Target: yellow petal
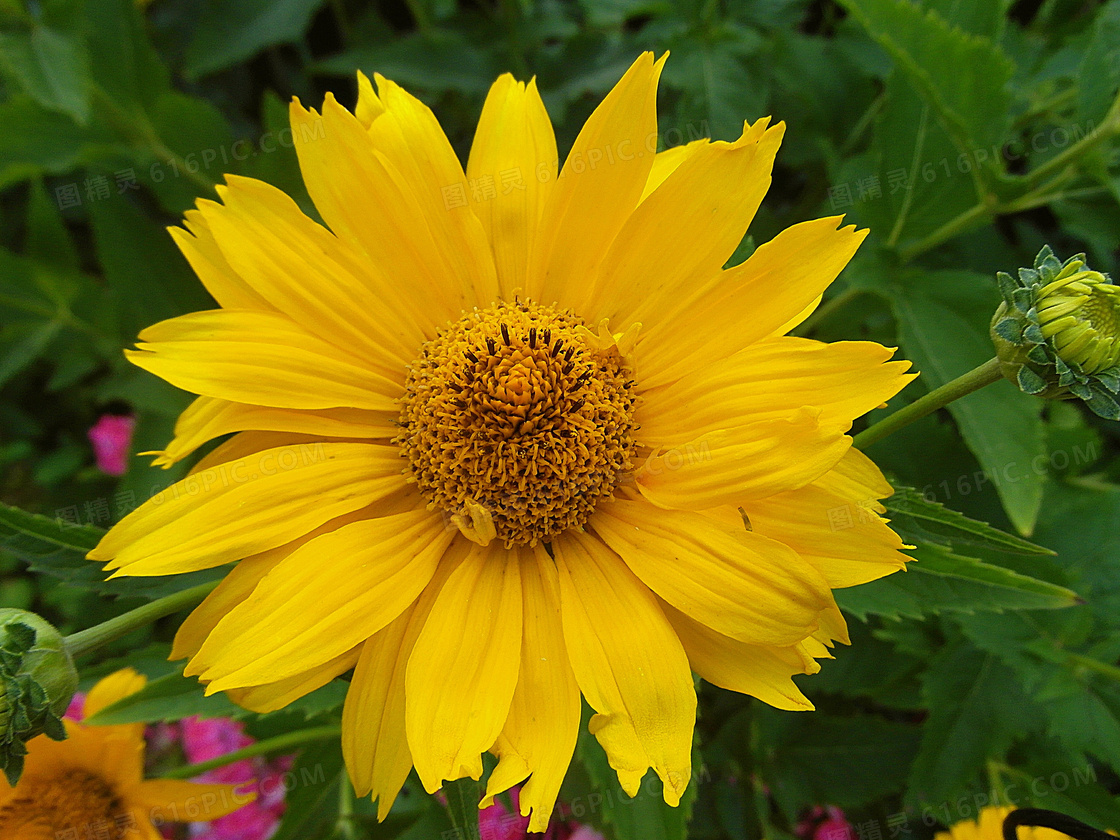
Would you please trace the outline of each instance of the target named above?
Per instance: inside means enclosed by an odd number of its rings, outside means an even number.
[[[858,477],[866,457],[857,450],[852,450],[834,468],[805,487],[744,504],[755,531],[786,543],[821,571],[831,588],[840,588],[866,583],[905,568],[908,557],[900,552],[904,545],[879,514],[882,509],[877,500],[890,495],[877,483],[866,483]]]
[[[492,85],[483,108],[471,150],[466,173],[469,183],[465,195],[472,199],[472,207],[488,236],[502,293],[508,297],[515,289],[525,287],[529,253],[538,234],[542,212],[556,177],[557,151],[552,126],[533,79],[527,84],[515,80],[511,74],[504,74]]]
[[[376,365],[382,371],[395,372],[413,359],[424,334],[415,324],[400,317],[386,318],[384,298],[377,287],[379,279],[364,256],[304,215],[296,203],[282,191],[262,181],[227,174],[228,185],[216,187],[223,204],[201,200],[198,205],[229,265],[259,294],[273,306],[309,332]]]
[[[232,813],[255,799],[257,795],[250,791],[240,792],[237,785],[205,784],[173,780],[155,779],[142,782],[126,791],[124,798],[128,804],[143,811],[146,819],[158,824],[165,822],[209,822]]]
[[[174,660],[194,656],[218,622],[235,607],[245,601],[265,575],[298,548],[321,534],[333,531],[346,524],[395,512],[395,495],[388,500],[380,500],[372,505],[332,519],[306,534],[284,545],[245,558],[235,565],[221,582],[183,622],[177,630],[169,660]],[[189,676],[202,672],[201,668],[195,669],[189,662],[184,673]],[[417,504],[414,499],[401,510],[414,510]]]
[[[458,158],[434,115],[426,105],[391,81],[377,74],[375,78],[384,112],[372,121],[368,131],[374,147],[411,187],[437,246],[460,282],[473,291],[474,300],[485,306],[498,298],[498,286],[493,259],[483,226],[470,207],[447,201],[444,191],[448,186],[464,184],[464,173]]]
[[[327,437],[356,438],[392,438],[399,430],[397,423],[398,413],[345,408],[304,411],[249,405],[208,397],[198,397],[178,418],[175,425],[175,436],[152,464],[167,468],[183,459],[205,443],[223,435],[250,430],[303,433]]]
[[[546,829],[575,748],[581,713],[580,694],[564,645],[561,624],[559,585],[555,564],[542,547],[521,552],[521,577],[523,592],[523,639],[518,680],[508,718],[492,751],[500,757],[499,765],[491,773],[481,807],[491,805],[496,794],[508,789],[532,774],[518,794],[522,816],[531,816],[528,832],[542,832]]]
[[[342,727],[342,750],[353,785],[358,796],[371,795],[378,803],[378,819],[385,820],[413,765],[405,728],[406,697],[405,693],[406,667],[417,639],[446,580],[470,552],[470,543],[461,539],[454,542],[445,554],[436,573],[417,601],[399,617],[365,642],[344,704]]]
[[[722,688],[753,696],[777,708],[792,711],[814,710],[814,706],[791,679],[792,675],[816,672],[807,663],[796,647],[763,646],[746,644],[719,633],[663,602],[662,607],[683,645],[693,671],[709,682]]]
[[[368,129],[372,122],[386,110],[378,97],[369,79],[360,69],[357,73],[358,91],[358,99],[355,109],[355,115],[362,126]]]
[[[583,311],[593,323],[606,316],[613,323],[649,322],[678,306],[685,307],[696,292],[712,282],[738,246],[769,186],[772,166],[784,132],[784,123],[767,130],[767,118],[745,129],[741,138],[734,143],[718,142],[705,145],[692,154],[633,212],[616,237],[599,269],[594,292]]]
[[[478,780],[483,770],[481,753],[493,745],[507,717],[518,676],[522,629],[522,597],[518,549],[507,549],[478,546],[448,578],[435,602],[412,651],[406,670],[406,731],[417,773],[429,794],[440,788],[443,782],[468,776]]]
[[[645,501],[619,501],[599,505],[589,525],[644,584],[679,610],[717,632],[748,644],[789,646],[798,642],[818,627],[818,614],[833,602],[830,590],[818,571],[786,545],[745,529],[742,524],[734,531],[699,513],[660,510]]]
[[[657,61],[650,52],[643,53],[590,116],[577,137],[544,208],[540,230],[531,253],[526,289],[529,298],[547,302],[557,300],[579,311],[591,290],[589,281],[610,244],[637,205],[648,178],[656,149],[656,93],[658,80],[667,54]]]
[[[670,148],[656,154],[641,198],[642,202],[647,198],[682,164],[692,156],[706,147],[710,141],[706,139],[698,139],[689,143]]]
[[[141,690],[147,683],[146,677],[131,668],[123,668],[99,680],[89,691],[83,705],[83,716],[87,718],[92,716],[102,709]]]
[[[294,549],[288,545],[247,558],[236,564],[214,590],[190,613],[177,630],[169,660],[176,660],[195,655],[219,621],[235,607],[247,599],[263,577]],[[187,675],[199,673],[191,670],[188,664]]]
[[[559,573],[564,640],[578,685],[596,714],[589,728],[602,745],[624,791],[634,797],[647,770],[651,765],[664,784],[664,801],[676,807],[690,779],[692,734],[695,721],[696,699],[686,654],[650,590],[630,572],[623,561],[594,535],[568,531],[552,544]]]
[[[872,342],[838,342],[829,344],[796,337],[784,336],[761,341],[726,359],[704,367],[671,385],[645,392],[635,415],[644,441],[652,445],[676,446],[712,431],[788,417],[804,405],[821,409],[820,426],[845,433],[856,419],[896,395],[915,375],[906,373],[909,361],[888,362],[895,351]]]
[[[363,644],[344,706],[342,746],[345,762],[356,794],[361,797],[371,794],[378,800],[378,819],[384,819],[413,766],[405,733],[405,708],[404,669],[411,647],[404,647],[404,640],[415,606],[408,609]]]
[[[230,266],[217,244],[206,220],[198,210],[188,210],[184,215],[185,228],[167,227],[168,231],[203,284],[221,307],[229,309],[256,309],[273,312],[273,307],[246,283]]]
[[[242,310],[212,310],[188,314],[150,326],[141,333],[137,350],[124,353],[136,365],[191,393],[258,405],[294,409],[314,409],[349,407],[392,412],[402,391],[402,384],[374,371],[360,359],[310,334],[280,314]]]
[[[737,506],[747,500],[761,498],[805,485],[835,465],[851,445],[851,439],[831,429],[820,427],[818,410],[803,409],[788,419],[760,421],[738,428],[713,431],[647,459],[641,466],[638,476],[638,488],[645,497],[660,507],[699,510],[725,505]]]
[[[456,319],[464,309],[492,302],[476,300],[469,280],[455,272],[444,243],[435,241],[416,188],[385,155],[377,151],[367,128],[328,93],[321,116],[313,110],[305,110],[296,99],[290,109],[294,143],[307,189],[322,217],[337,236],[365,252],[375,270],[388,281],[378,286],[401,300],[392,309],[402,311],[405,303],[412,302],[413,319],[430,338],[449,320]]]
[[[66,741],[53,741],[45,735],[38,736],[29,742],[23,778],[29,780],[55,778],[74,769],[80,769],[104,779],[117,790],[124,790],[140,782],[142,777],[145,745],[143,723],[104,726],[88,725],[65,719]]]
[[[239,705],[256,713],[263,714],[281,709],[298,699],[323,686],[355,666],[358,660],[360,647],[356,647],[317,667],[295,676],[272,683],[240,689],[232,689],[228,691],[229,697]]]
[[[412,603],[428,583],[454,532],[443,527],[439,517],[423,509],[412,512],[359,521],[314,538],[286,557],[259,583],[250,596],[217,624],[192,662],[192,669],[204,668],[199,677],[209,683],[206,693],[269,683],[303,673],[355,647],[392,621]]]
[[[638,352],[640,382],[648,389],[664,385],[727,357],[769,335],[803,311],[838,276],[868,232],[850,226],[836,230],[841,217],[829,217],[792,226],[758,248],[743,264],[726,270],[713,290],[674,316],[644,323]]]
[[[112,560],[107,567],[131,575],[162,575],[213,567],[286,544],[335,517],[363,507],[398,490],[405,484],[396,447],[359,443],[322,443],[266,450],[186,478],[148,500],[111,529],[87,556],[94,561]]]

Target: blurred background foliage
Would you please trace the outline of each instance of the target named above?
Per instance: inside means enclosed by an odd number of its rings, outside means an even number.
[[[464,161],[487,88],[501,71],[537,79],[564,153],[589,112],[641,50],[672,51],[660,95],[660,144],[738,137],[742,120],[770,115],[789,124],[770,193],[736,259],[793,222],[842,213],[872,234],[801,334],[824,340],[871,339],[898,346],[923,374],[894,403],[908,402],[993,356],[987,323],[999,300],[993,274],[1030,264],[1044,242],[1063,258],[1083,250],[1097,269],[1115,275],[1120,249],[1120,0],[922,0],[460,0],[151,0],[0,0],[0,500],[43,518],[5,508],[0,521],[0,605],[33,608],[72,630],[191,581],[102,585],[80,555],[103,528],[184,474],[185,464],[164,472],[135,457],[119,480],[96,468],[86,432],[104,412],[137,416],[133,452],[162,448],[188,396],[126,364],[121,353],[145,324],[213,305],[164,230],[229,172],[262,178],[288,191],[313,215],[285,125],[291,96],[317,107],[328,90],[353,105],[356,69],[393,78],[431,105]],[[787,837],[806,808],[827,802],[846,808],[860,840],[927,838],[995,796],[1067,811],[1103,828],[1120,827],[1120,430],[1076,405],[1035,401],[1001,381],[904,430],[869,450],[902,491],[889,503],[896,526],[915,547],[912,572],[838,594],[854,638],[819,675],[799,680],[819,711],[792,715],[705,685],[698,728],[697,777],[683,808],[672,812],[646,792],[625,804],[594,741],[582,742],[563,795],[576,816],[621,839]],[[435,835],[451,827],[427,796],[406,795],[386,825],[375,827],[368,804],[348,802],[336,742],[307,751],[302,765],[327,768],[326,783],[297,788],[279,837]],[[150,720],[231,710],[161,661],[174,620],[128,639],[117,651],[164,681],[154,695],[117,718]],[[295,711],[246,718],[260,737],[338,716],[339,686],[329,686]],[[836,529],[862,514],[857,507],[836,513]],[[85,663],[90,674],[112,663]]]

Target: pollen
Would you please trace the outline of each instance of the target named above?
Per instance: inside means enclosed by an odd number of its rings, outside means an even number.
[[[402,430],[395,440],[409,464],[406,471],[432,505],[446,512],[465,535],[484,546],[496,537],[508,547],[546,543],[565,530],[581,528],[601,500],[609,496],[632,470],[634,385],[627,362],[616,344],[597,339],[572,312],[517,300],[470,312],[425,344],[420,357],[410,366],[400,419]]]
[[[106,837],[124,836],[119,828],[123,818],[127,816],[125,809],[109,784],[98,776],[81,769],[71,769],[50,777],[35,779],[27,778],[20,785],[15,794],[0,807],[0,837],[42,836],[47,837],[63,837],[92,831],[92,825],[104,830]]]

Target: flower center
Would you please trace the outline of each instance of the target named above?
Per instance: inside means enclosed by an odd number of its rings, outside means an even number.
[[[626,363],[615,345],[599,340],[570,312],[518,300],[470,312],[425,344],[421,355],[410,368],[400,419],[402,430],[396,439],[420,490],[433,505],[445,511],[465,535],[484,546],[496,536],[508,547],[546,542],[567,529],[581,527],[602,498],[609,496],[631,467],[634,389]]]
[[[1078,364],[1085,373],[1096,373],[1120,363],[1120,287],[1114,286],[1101,274],[1087,270],[1075,272],[1066,277],[1061,276],[1040,291],[1037,306],[1039,324],[1044,336],[1053,340],[1055,350],[1065,362]]]
[[[107,782],[95,775],[81,769],[70,769],[48,778],[24,780],[9,800],[0,807],[0,837],[38,836],[33,830],[50,837],[65,837],[77,831],[77,836],[123,837],[126,830],[136,830],[125,808]]]

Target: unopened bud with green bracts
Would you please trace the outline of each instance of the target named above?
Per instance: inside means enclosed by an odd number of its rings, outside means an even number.
[[[1026,393],[1050,399],[1082,399],[1093,412],[1107,419],[1120,420],[1120,288],[1106,275],[1088,268],[1082,253],[1061,263],[1047,245],[1037,255],[1033,268],[1020,268],[1018,279],[1000,271],[997,278],[1003,299],[991,322],[991,333],[1004,376],[1017,384]]]
[[[15,609],[0,609],[0,766],[12,786],[16,784],[22,771],[27,741],[42,733],[58,741],[67,737],[62,718],[77,688],[78,676],[61,634],[45,620],[32,613]]]

